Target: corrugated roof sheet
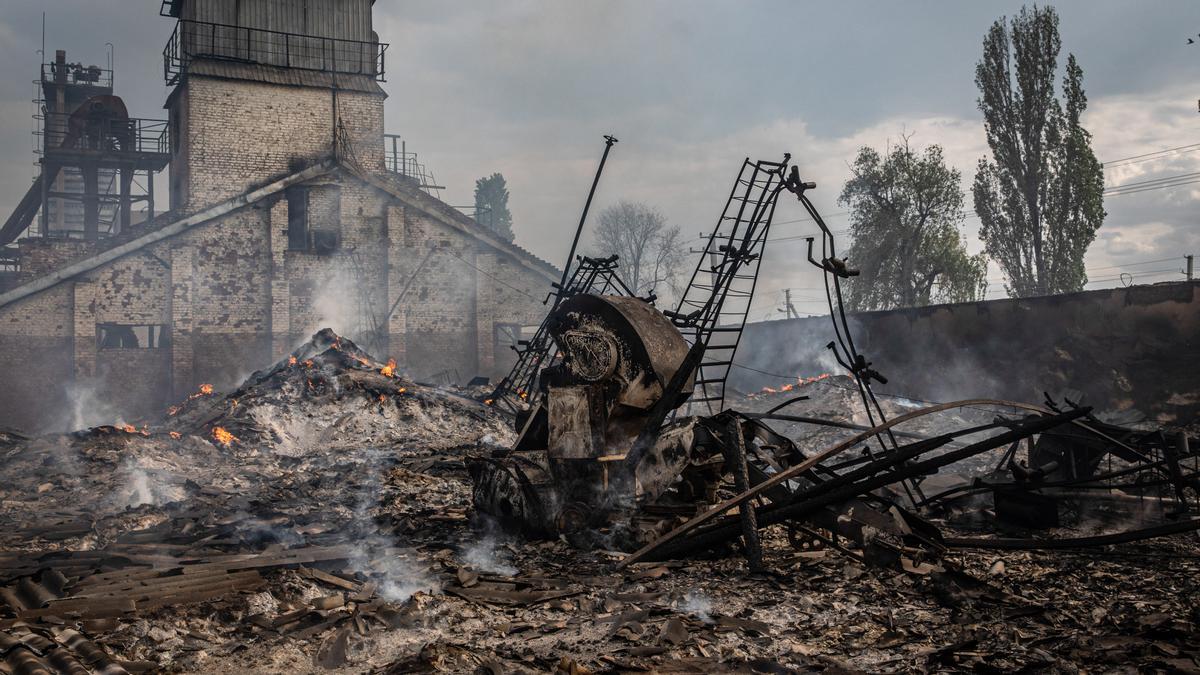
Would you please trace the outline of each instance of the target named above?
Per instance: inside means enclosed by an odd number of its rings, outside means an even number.
[[[386,94],[373,76],[335,73],[312,70],[307,70],[211,59],[197,59],[188,64],[186,72],[188,76],[200,76],[217,78],[246,80],[280,85],[325,88],[336,87],[340,89],[369,93]]]

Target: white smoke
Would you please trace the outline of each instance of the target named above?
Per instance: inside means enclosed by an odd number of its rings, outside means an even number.
[[[61,421],[57,428],[49,431],[71,431],[85,429],[104,424],[124,423],[117,409],[95,386],[96,380],[78,380],[67,385],[64,392],[67,404],[67,414]]]
[[[378,594],[386,600],[393,602],[404,602],[418,592],[432,593],[440,589],[440,584],[420,562],[415,552],[397,547],[397,542],[375,533],[357,538],[350,563],[359,569],[370,570],[379,577]],[[366,448],[361,451],[359,474],[366,478],[356,496],[353,521],[367,527],[372,527],[374,520],[374,512],[381,502],[382,488],[380,477],[385,471],[384,462],[387,457],[384,451],[378,448]]]
[[[132,457],[126,457],[116,477],[120,479],[119,487],[114,491],[112,498],[116,505],[123,508],[133,508],[144,505],[159,506],[183,499],[186,491],[180,486],[173,483],[171,475],[162,471],[148,470]]]
[[[501,542],[498,536],[498,527],[493,519],[487,518],[484,522],[484,531],[480,539],[469,544],[463,548],[460,554],[460,559],[468,566],[477,571],[505,576],[513,576],[519,573],[519,569],[513,565],[506,551],[501,551],[498,547]]]
[[[713,619],[711,615],[713,604],[710,598],[696,590],[692,589],[683,597],[679,605],[680,610],[697,618],[706,623],[711,623]]]

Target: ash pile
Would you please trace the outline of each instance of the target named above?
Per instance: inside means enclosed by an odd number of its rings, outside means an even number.
[[[13,431],[1,438],[0,533],[0,673],[121,672],[271,669],[280,652],[310,668],[344,666],[360,635],[409,622],[414,605],[442,585],[443,568],[433,555],[422,556],[413,548],[419,541],[440,551],[458,547],[453,537],[436,532],[441,523],[466,523],[467,501],[464,489],[428,490],[434,474],[460,474],[463,449],[510,439],[506,421],[491,408],[454,392],[416,384],[398,375],[394,362],[378,362],[328,329],[272,368],[255,373],[233,392],[216,392],[208,385],[165,411],[162,419],[144,424],[116,423],[70,433],[27,438]],[[319,654],[299,656],[287,645],[311,643]],[[263,647],[246,661],[240,660],[251,647]],[[419,529],[433,538],[406,537]]]

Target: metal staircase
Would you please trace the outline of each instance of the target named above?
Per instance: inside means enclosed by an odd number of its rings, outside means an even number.
[[[703,360],[697,370],[694,392],[688,404],[688,414],[716,414],[724,406],[725,386],[750,308],[759,272],[762,255],[780,191],[786,187],[786,172],[790,156],[785,154],[783,162],[745,160],[718,223],[709,237],[701,257],[676,310],[664,312],[674,323],[691,345],[702,341],[706,346]]]

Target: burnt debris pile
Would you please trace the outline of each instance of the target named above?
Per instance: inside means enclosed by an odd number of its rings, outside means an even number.
[[[1105,669],[1115,662],[1160,672],[1200,670],[1195,599],[1200,592],[1200,440],[1195,423],[1168,429],[1094,410],[1065,395],[1034,402],[975,399],[934,403],[878,394],[885,370],[856,349],[841,303],[840,281],[855,275],[805,193],[812,188],[784,161],[746,161],[688,287],[671,311],[629,291],[615,257],[572,261],[534,338],[522,342],[516,368],[488,393],[413,383],[392,360],[378,360],[328,329],[229,392],[205,384],[157,418],[32,438],[0,429],[0,673],[243,672],[912,672],[917,670],[1062,671]],[[792,194],[823,232],[808,258],[824,275],[833,325],[829,350],[839,369],[752,393],[727,387],[778,197]]]

